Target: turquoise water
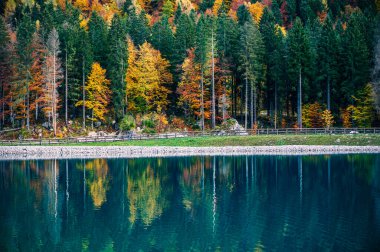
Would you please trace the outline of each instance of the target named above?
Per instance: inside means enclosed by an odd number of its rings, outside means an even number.
[[[326,155],[322,156],[259,156],[116,159],[78,160],[0,161],[0,251],[245,251],[380,251],[380,155]]]

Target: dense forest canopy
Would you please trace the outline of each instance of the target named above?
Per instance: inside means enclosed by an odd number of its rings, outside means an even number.
[[[30,131],[37,128],[50,128],[50,135],[68,135],[72,129],[92,126],[130,129],[138,126],[147,131],[158,131],[178,129],[203,129],[224,127],[234,117],[246,128],[267,127],[319,127],[342,126],[368,127],[379,125],[380,25],[379,20],[380,0],[251,0],[6,0],[1,2],[0,37],[0,128],[21,127]]]

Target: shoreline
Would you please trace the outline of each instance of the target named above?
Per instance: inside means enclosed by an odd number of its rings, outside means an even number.
[[[380,153],[380,146],[343,146],[303,145],[284,145],[282,146],[236,146],[214,147],[177,147],[155,146],[148,147],[144,146],[4,146],[0,147],[0,160],[16,160],[39,159],[85,159],[108,158],[132,158],[155,157],[171,157],[194,156],[219,156],[224,155],[228,156],[249,155],[303,155],[348,154],[376,154]]]

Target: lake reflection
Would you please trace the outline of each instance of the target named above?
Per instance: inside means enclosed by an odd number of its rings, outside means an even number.
[[[119,159],[0,161],[0,251],[62,250],[71,251],[278,251],[377,251],[380,247],[380,155],[328,155],[322,156],[241,156]]]

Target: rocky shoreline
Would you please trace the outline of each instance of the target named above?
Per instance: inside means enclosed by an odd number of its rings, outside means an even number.
[[[74,159],[113,158],[128,158],[151,157],[197,156],[227,155],[312,155],[335,154],[373,153],[380,153],[380,146],[319,146],[293,145],[291,146],[237,146],[215,147],[171,147],[159,146],[153,147],[131,146],[64,146],[4,146],[0,147],[0,160],[14,160],[37,159]]]

